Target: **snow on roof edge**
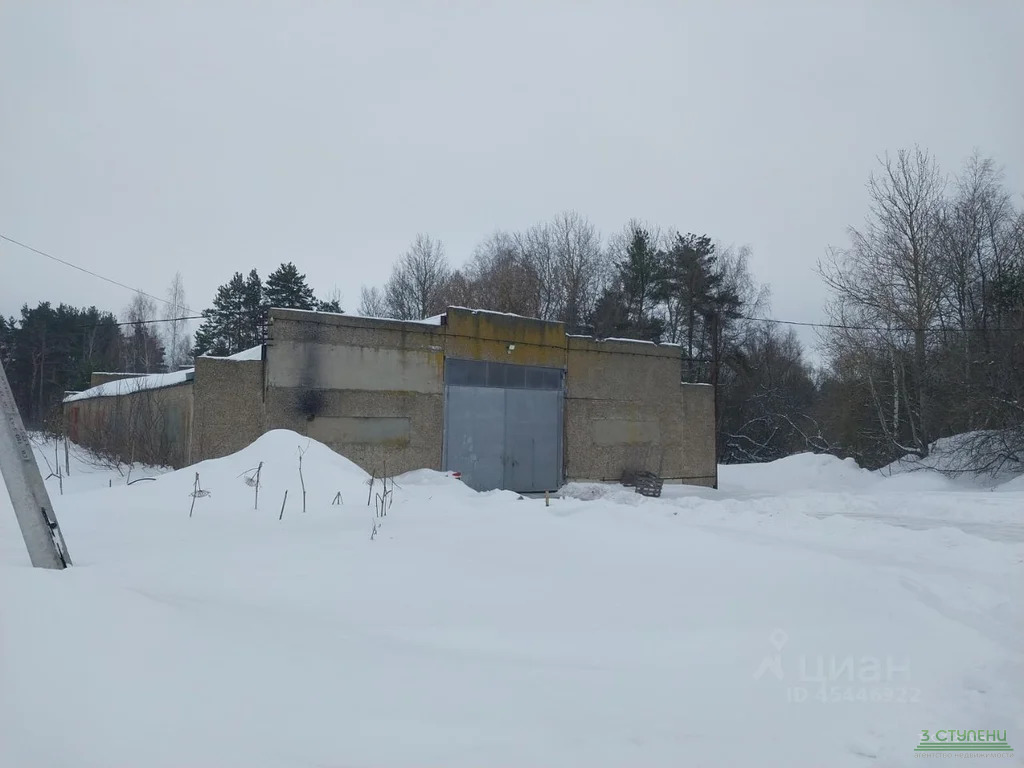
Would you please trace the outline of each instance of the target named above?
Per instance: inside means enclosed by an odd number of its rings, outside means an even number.
[[[96,398],[126,395],[141,391],[160,389],[175,386],[189,382],[194,379],[194,367],[185,370],[161,374],[150,374],[107,382],[64,398],[63,403],[67,403]]]
[[[582,334],[566,334],[567,338],[584,339],[599,343],[608,341],[615,342],[637,343],[651,345],[662,348],[666,347],[673,348],[681,348],[681,344],[674,342],[657,342],[646,340],[618,337],[597,337],[592,335]]]
[[[438,315],[423,319],[418,320],[414,319],[404,319],[389,317],[381,317],[345,312],[338,313],[334,312],[325,312],[317,310],[310,310],[291,308],[278,308],[285,311],[309,314],[314,314],[370,320],[376,320],[392,322],[411,323],[425,325],[441,325],[441,319],[445,314]]]
[[[219,360],[234,361],[253,361],[262,360],[263,343],[242,351],[226,356],[218,356],[205,354],[200,357]]]

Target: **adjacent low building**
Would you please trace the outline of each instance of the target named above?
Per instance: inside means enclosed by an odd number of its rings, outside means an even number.
[[[69,435],[76,442],[122,457],[181,466],[238,451],[267,430],[286,428],[319,440],[371,472],[395,474],[418,468],[459,471],[467,484],[478,489],[503,488],[523,492],[554,490],[567,481],[616,481],[629,471],[649,470],[669,481],[716,486],[714,399],[711,386],[680,383],[680,351],[677,346],[566,335],[563,324],[485,311],[450,308],[443,316],[412,322],[282,309],[271,309],[267,344],[229,358],[198,357],[194,369],[170,374],[114,380],[65,399]]]

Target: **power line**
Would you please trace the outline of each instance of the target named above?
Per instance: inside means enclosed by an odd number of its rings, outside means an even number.
[[[1024,332],[1024,327],[998,327],[978,328],[930,327],[925,328],[865,326],[783,320],[771,318],[744,316],[735,316],[731,319],[760,323],[840,330],[913,333],[920,330],[926,333],[951,333]],[[79,328],[91,328],[100,326],[117,327],[197,320],[205,320],[218,317],[234,317],[252,315],[262,315],[266,310],[212,311],[208,314],[192,315],[168,318],[142,320],[88,323],[77,326]],[[404,320],[397,318],[366,318],[404,322],[419,322],[412,320]],[[344,313],[349,317],[362,318],[363,316]],[[320,321],[311,319],[306,322],[320,324]],[[660,347],[670,342],[654,343]],[[532,345],[526,342],[515,342],[528,346]],[[604,339],[594,336],[598,341]]]
[[[170,301],[150,294],[137,288],[132,287],[113,279],[72,263],[0,233],[0,238],[8,242],[64,265],[99,279],[171,306],[175,306]]]
[[[1024,332],[1024,327],[999,327],[977,328],[930,327],[921,329],[906,327],[877,327],[783,320],[771,318],[740,316],[734,319],[752,322],[828,329],[897,332],[913,332],[920,330],[926,333],[973,333],[996,332]],[[135,322],[123,322],[116,325],[130,325],[202,319],[208,319],[208,315],[194,315],[185,317],[160,319]],[[258,313],[264,310],[242,310],[231,312],[213,312],[212,316],[234,316]],[[404,322],[419,322],[417,321],[404,321],[397,318],[376,318]],[[359,318],[364,316],[350,314],[346,316]]]
[[[926,333],[972,333],[995,332],[1024,332],[1024,327],[999,327],[977,328],[930,327],[922,329],[907,327],[884,327],[849,325],[785,320],[770,318],[743,316],[738,316],[733,319],[760,323],[841,330],[880,331],[889,332],[914,332],[921,329]],[[193,315],[170,318],[116,322],[110,325],[121,326],[154,324],[159,323],[209,319],[213,317],[229,317],[258,314],[265,311],[261,309],[255,310],[213,311],[208,315]],[[405,322],[419,322],[395,318],[368,318]],[[349,317],[363,318],[363,316],[344,313]],[[78,327],[93,327],[97,324],[86,324]],[[313,319],[307,322],[318,322]]]
[[[850,330],[888,332],[900,332],[911,333],[919,331],[927,333],[974,333],[997,332],[1024,332],[1024,327],[957,328],[953,327],[927,327],[923,328],[901,327],[896,326],[888,327],[864,326],[829,323],[818,323],[743,316],[738,316],[737,319],[753,322],[762,322],[772,324],[840,330]]]
[[[1022,327],[970,328],[965,329],[934,327],[921,328],[903,327],[884,327],[849,325],[833,323],[821,323],[735,315],[734,319],[771,324],[837,330],[914,333],[919,331],[927,333],[942,333],[1019,332],[1024,331]],[[1,239],[59,263],[112,284],[140,294],[169,306],[175,306],[169,301],[77,265],[0,233]],[[206,319],[206,315],[194,315],[183,317],[139,321],[117,322],[116,326],[135,325],[202,319]],[[215,314],[230,316],[248,314],[261,310],[243,310],[235,312]],[[92,327],[92,325],[84,325],[80,327]]]
[[[181,316],[183,317],[129,321],[119,321],[112,323],[102,323],[102,322],[83,324],[76,327],[85,328],[90,328],[102,325],[109,327],[117,327],[141,325],[147,325],[168,322],[175,322],[202,319],[208,319],[203,315]],[[229,313],[232,315],[247,314],[247,311]]]

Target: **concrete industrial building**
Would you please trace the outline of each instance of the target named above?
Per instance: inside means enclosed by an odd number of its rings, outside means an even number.
[[[505,488],[522,492],[552,490],[572,480],[618,481],[626,471],[648,470],[669,481],[716,486],[714,399],[711,386],[680,383],[680,351],[677,346],[566,335],[563,324],[483,311],[450,307],[444,315],[426,321],[411,322],[272,308],[266,345],[229,358],[198,357],[194,369],[169,374],[119,379],[100,374],[95,387],[65,399],[65,414],[73,441],[122,457],[180,466],[238,451],[267,430],[287,428],[321,441],[371,472],[395,474],[418,468],[460,471],[466,483],[477,489]]]

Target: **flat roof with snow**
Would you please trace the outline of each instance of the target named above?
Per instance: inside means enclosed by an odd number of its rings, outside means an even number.
[[[141,391],[165,388],[179,385],[192,381],[194,377],[194,368],[169,373],[133,375],[120,379],[101,384],[65,398],[63,402],[68,403],[94,398],[126,395]]]

